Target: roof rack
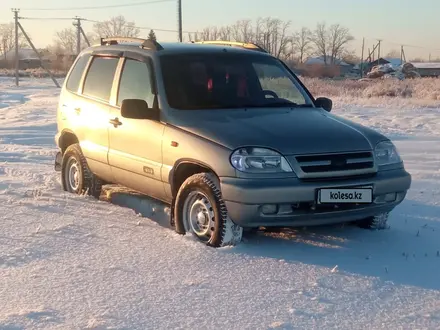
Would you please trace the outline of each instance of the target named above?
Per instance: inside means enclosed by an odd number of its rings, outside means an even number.
[[[254,43],[250,43],[240,42],[228,41],[216,40],[214,41],[197,41],[199,42],[192,41],[192,43],[201,44],[223,45],[225,46],[238,47],[253,50],[262,52],[267,53],[265,49]]]
[[[113,37],[101,38],[101,45],[114,45],[124,43],[139,43],[139,47],[153,50],[157,51],[163,49],[162,45],[160,45],[157,41],[149,39],[138,38],[132,37],[120,37],[117,36]]]

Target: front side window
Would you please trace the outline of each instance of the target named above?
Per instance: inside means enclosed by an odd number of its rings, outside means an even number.
[[[286,73],[286,70],[282,67],[275,65],[263,63],[253,63],[253,66],[257,74],[262,88],[265,92],[266,97],[276,97],[286,99],[300,105],[306,103],[305,97],[301,93],[299,89],[295,86],[292,86],[292,81]]]
[[[120,58],[108,57],[95,57],[92,62],[89,70],[85,79],[84,87],[83,92],[84,95],[92,97],[108,102],[110,98],[113,82],[114,76],[119,59]]]
[[[311,100],[288,70],[275,58],[259,54],[252,55],[246,54],[213,54],[206,53],[202,54],[164,55],[160,58],[162,74],[168,102],[171,107],[178,109],[205,109],[238,108],[285,107],[294,107],[313,106]]]
[[[119,89],[118,94],[117,103],[120,107],[124,99],[141,99],[146,101],[149,107],[153,107],[154,96],[151,90],[151,77],[150,70],[147,64],[139,61],[127,59],[124,65],[120,81]]]

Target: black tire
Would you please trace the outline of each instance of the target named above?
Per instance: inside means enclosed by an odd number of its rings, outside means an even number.
[[[102,189],[102,181],[98,178],[90,171],[85,158],[78,143],[68,146],[62,158],[61,179],[63,189],[68,192],[83,195],[88,195],[99,199]],[[69,181],[72,166],[76,166],[77,176],[77,182],[74,184]]]
[[[237,225],[229,218],[227,210],[221,194],[217,177],[211,173],[198,173],[186,179],[179,189],[176,198],[174,209],[174,219],[176,232],[181,234],[192,233],[200,240],[207,245],[213,247],[218,247],[238,244],[242,240],[243,228]],[[196,214],[204,216],[204,222],[205,232],[198,232],[194,224],[191,220],[191,212],[197,210],[197,206],[200,211]],[[195,203],[191,203],[193,198]],[[199,222],[200,218],[196,221]]]
[[[389,215],[388,211],[387,213],[382,213],[356,222],[357,226],[364,229],[376,230],[380,230],[389,229],[388,221]]]

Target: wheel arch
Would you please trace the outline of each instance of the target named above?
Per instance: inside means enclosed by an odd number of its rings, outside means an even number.
[[[78,138],[73,131],[66,129],[64,130],[63,130],[59,138],[58,144],[61,150],[62,154],[64,154],[64,153],[69,146],[76,143],[79,143],[79,139]]]
[[[200,173],[206,172],[211,173],[219,180],[219,177],[213,168],[209,165],[203,162],[193,159],[186,158],[178,160],[172,170],[170,171],[169,178],[173,200],[175,199],[178,191],[180,187],[187,178],[195,174]]]

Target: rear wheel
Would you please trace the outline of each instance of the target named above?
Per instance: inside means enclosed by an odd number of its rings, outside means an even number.
[[[99,199],[102,188],[102,181],[95,176],[89,169],[85,158],[78,143],[68,146],[62,158],[61,178],[63,189],[68,192],[83,195],[89,195]]]
[[[362,220],[356,222],[359,227],[366,229],[378,230],[389,229],[388,220],[389,216],[389,212],[385,212]]]
[[[226,207],[221,195],[218,179],[212,173],[199,173],[187,178],[178,191],[175,203],[174,211],[174,215],[176,231],[181,234],[190,233],[194,235],[201,241],[209,246],[216,247],[238,244],[242,238],[243,228],[233,223],[228,215]]]

